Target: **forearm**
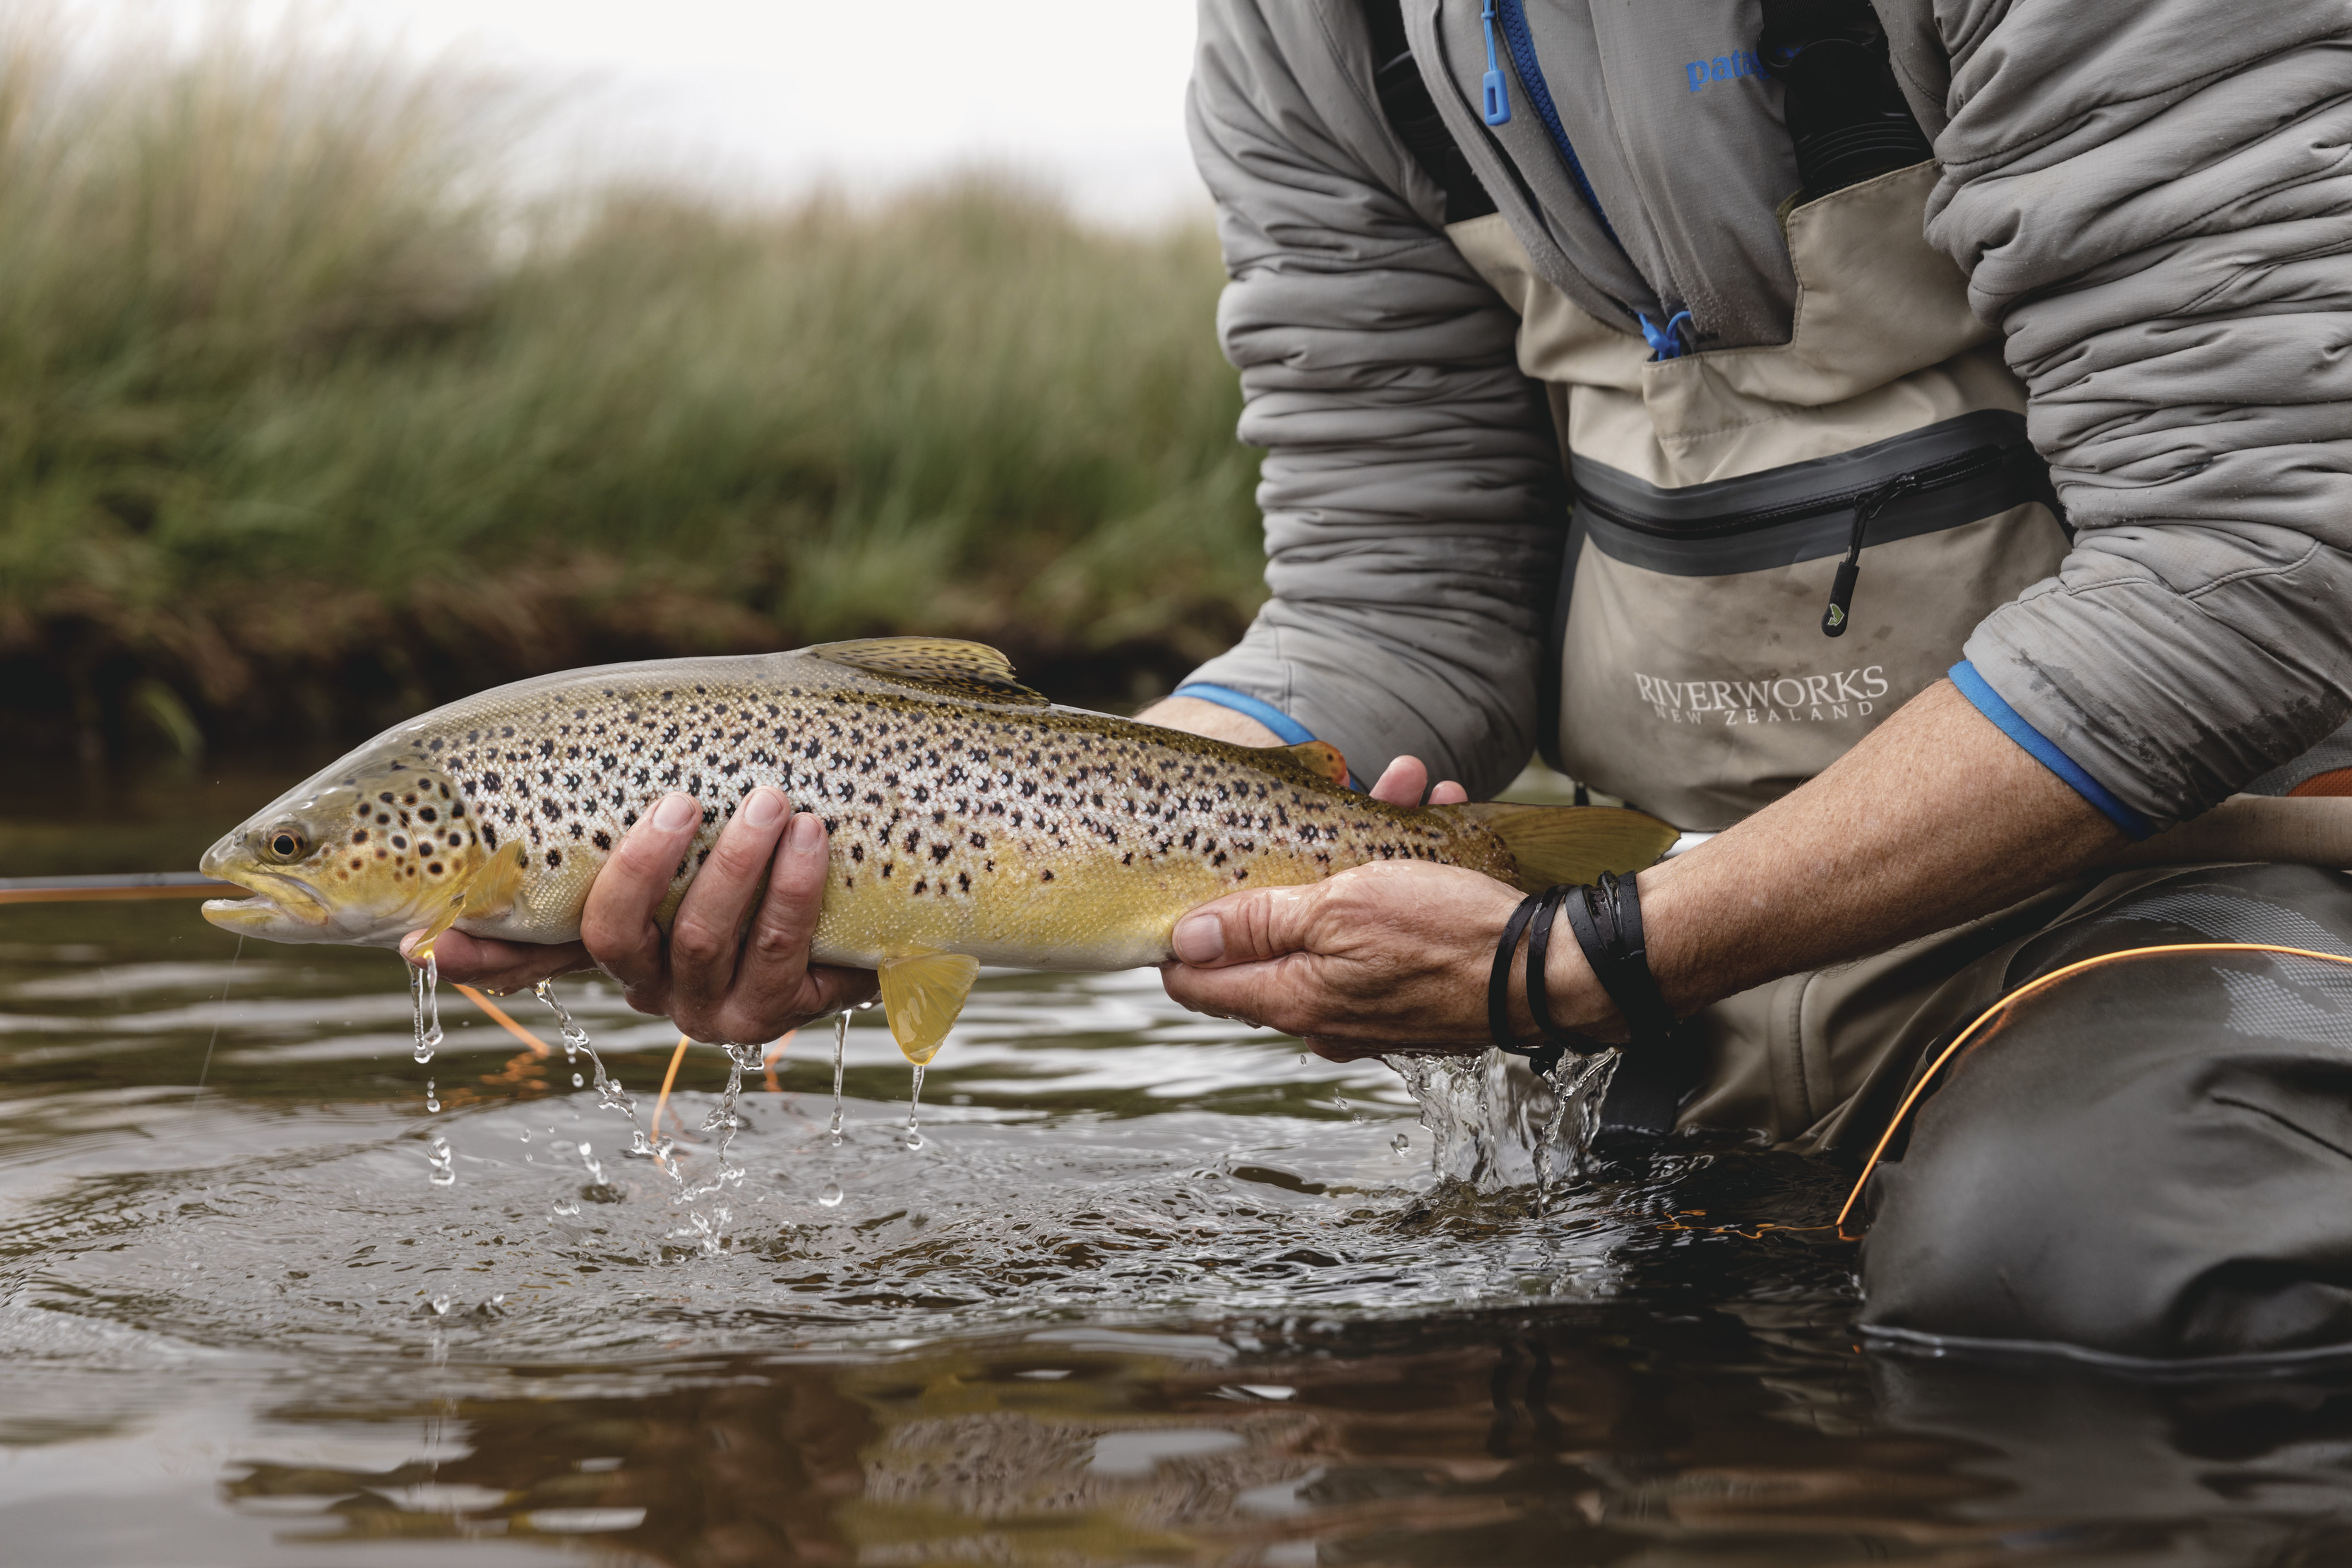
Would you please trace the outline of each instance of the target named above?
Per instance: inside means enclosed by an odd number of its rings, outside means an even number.
[[[1194,697],[1172,696],[1159,701],[1135,715],[1139,721],[1245,747],[1269,747],[1282,744],[1279,737],[1255,719],[1235,710]]]
[[[1756,984],[1875,952],[2006,906],[2123,850],[2128,841],[2097,810],[2000,732],[1948,683],[1937,682],[1811,782],[1688,853],[1643,873],[1638,881],[1650,965],[1669,1001],[1683,1015]],[[1622,1038],[1623,1025],[1572,942],[1553,944],[1546,974],[1560,1024],[1604,1038]]]

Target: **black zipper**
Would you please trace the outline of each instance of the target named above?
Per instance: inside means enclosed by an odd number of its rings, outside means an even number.
[[[1579,494],[1575,504],[1607,521],[1634,532],[1660,538],[1688,539],[1729,538],[1843,510],[1859,510],[1879,494],[1899,485],[1898,494],[1932,492],[1950,487],[2000,468],[2026,448],[2012,445],[1979,447],[1868,486],[1829,492],[1795,502],[1727,514],[1697,527],[1661,526],[1587,494]],[[1886,503],[1881,500],[1873,516]]]

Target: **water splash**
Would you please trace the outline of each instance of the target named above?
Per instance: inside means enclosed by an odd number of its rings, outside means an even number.
[[[835,1018],[834,1025],[832,1113],[828,1130],[834,1145],[838,1146],[843,1140],[844,1113],[844,1080],[846,1036],[851,1018],[851,1012],[845,1009]]]
[[[430,1063],[444,1037],[437,1012],[437,960],[428,948],[425,963],[421,967],[411,966],[409,972],[412,993],[413,1023],[415,1034],[414,1059],[420,1065]]]
[[[454,1152],[450,1145],[443,1138],[436,1135],[430,1140],[427,1159],[430,1169],[429,1182],[436,1186],[446,1186],[454,1185],[456,1178],[454,1168]]]
[[[741,1185],[746,1172],[732,1157],[732,1145],[743,1122],[737,1110],[745,1072],[761,1070],[764,1057],[763,1045],[722,1045],[730,1063],[730,1075],[718,1104],[700,1124],[701,1130],[719,1134],[715,1169],[707,1179],[684,1188],[672,1201],[688,1204]],[[716,1255],[723,1249],[725,1227],[731,1222],[731,1210],[717,1206],[709,1217],[696,1210],[688,1217],[705,1255]]]
[[[588,1034],[555,994],[551,981],[543,980],[534,986],[532,994],[553,1012],[568,1061],[576,1063],[581,1053],[587,1054],[601,1107],[624,1115],[632,1129],[630,1153],[652,1158],[675,1185],[684,1182],[674,1158],[675,1140],[650,1140],[639,1118],[637,1099],[627,1092],[618,1079],[608,1074]],[[572,1077],[574,1088],[583,1087],[583,1077],[576,1071]]]
[[[906,1126],[905,1146],[910,1151],[919,1151],[925,1145],[919,1128],[918,1115],[926,1067],[920,1062],[913,1065],[911,1089],[908,1115]]]
[[[1565,1054],[1544,1080],[1552,1091],[1553,1105],[1535,1150],[1539,1204],[1548,1200],[1560,1182],[1556,1173],[1556,1155],[1564,1145],[1569,1155],[1568,1181],[1580,1185],[1589,1176],[1587,1155],[1599,1131],[1601,1110],[1622,1054],[1614,1049],[1586,1055]],[[1562,1138],[1572,1117],[1575,1124],[1566,1140]]]
[[[1431,1134],[1433,1173],[1488,1194],[1530,1186],[1545,1196],[1587,1176],[1585,1151],[1598,1125],[1598,1113],[1617,1053],[1566,1058],[1549,1081],[1514,1064],[1515,1058],[1491,1049],[1477,1056],[1382,1058],[1400,1075],[1419,1108],[1421,1124]]]
[[[844,1191],[837,1181],[828,1180],[821,1190],[817,1201],[822,1207],[838,1207],[844,1200]]]

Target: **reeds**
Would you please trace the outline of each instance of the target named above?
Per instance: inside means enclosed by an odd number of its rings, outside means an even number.
[[[495,85],[301,41],[221,37],[191,56],[112,56],[93,68],[23,30],[0,51],[0,711],[20,740],[169,731],[174,704],[213,734],[364,730],[432,701],[528,673],[599,659],[788,646],[823,638],[917,631],[982,637],[1099,697],[1106,669],[1177,671],[1234,635],[1259,595],[1254,458],[1232,439],[1238,396],[1211,325],[1220,271],[1205,225],[1138,236],[1094,230],[1019,184],[971,177],[877,204],[827,197],[764,212],[643,184],[514,197],[501,153],[519,126],[517,99]]]

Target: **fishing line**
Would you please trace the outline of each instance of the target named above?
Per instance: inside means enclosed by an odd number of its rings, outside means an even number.
[[[209,1064],[219,1034],[226,1000],[233,981],[235,967],[241,956],[243,935],[239,934],[225,979],[223,991],[217,1006],[215,1025],[208,1041],[198,1082],[191,1099],[199,1098],[208,1076]]]
[[[1892,1140],[1938,1071],[1958,1053],[1990,1022],[2016,1003],[2053,987],[2061,980],[2106,964],[2157,955],[2204,952],[2261,952],[2298,956],[2352,968],[2352,956],[2271,944],[2213,942],[2168,945],[2126,949],[2083,959],[2051,972],[2002,997],[1979,1015],[1933,1061],[1902,1101],[1833,1222],[1843,1236],[1844,1226]]]

